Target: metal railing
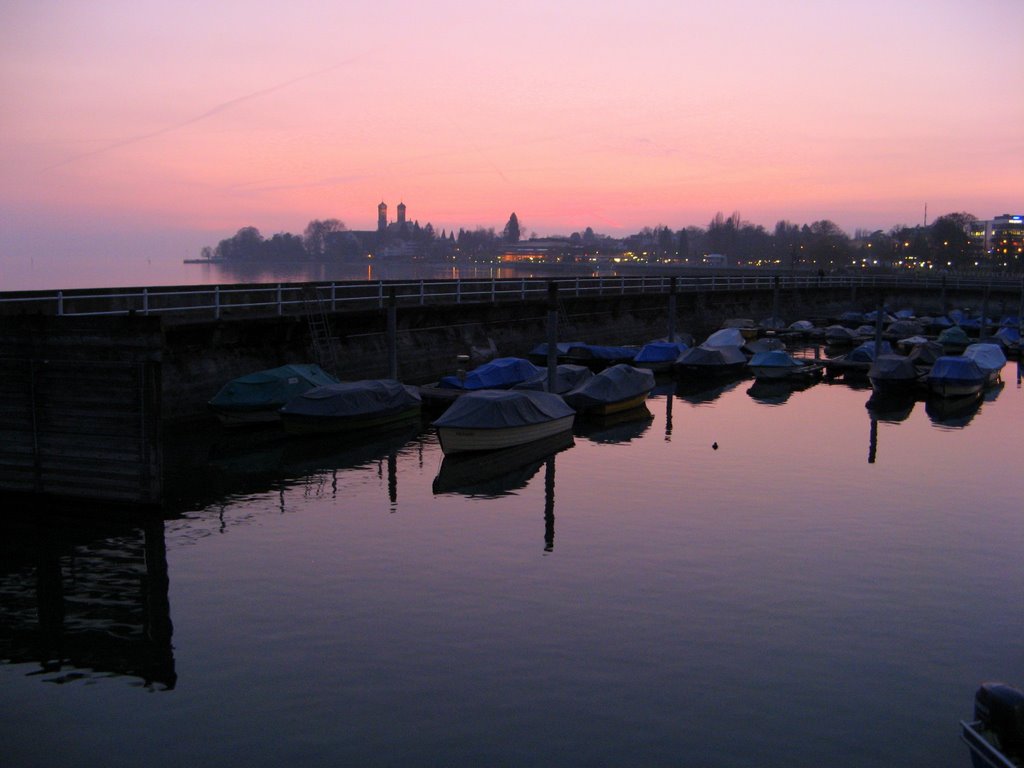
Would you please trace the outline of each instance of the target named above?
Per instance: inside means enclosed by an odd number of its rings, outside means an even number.
[[[634,294],[667,294],[674,289],[679,294],[699,292],[856,288],[919,290],[933,289],[1021,291],[1021,278],[911,277],[896,275],[750,275],[667,276],[663,275],[542,278],[480,279],[253,284],[188,287],[152,287],[137,289],[91,289],[0,293],[0,314],[27,313],[66,316],[92,316],[137,314],[219,319],[240,316],[301,314],[308,304],[311,287],[324,309],[333,312],[385,308],[393,299],[398,306],[450,305],[546,299],[549,284],[556,283],[561,297],[592,297]]]

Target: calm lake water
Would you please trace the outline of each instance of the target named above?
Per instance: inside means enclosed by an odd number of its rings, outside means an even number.
[[[1001,387],[967,410],[948,412],[922,401],[875,411],[864,407],[871,392],[825,381],[801,392],[762,392],[746,380],[711,391],[663,386],[639,421],[578,428],[573,445],[553,454],[508,461],[500,477],[445,461],[429,427],[358,444],[237,440],[218,432],[191,436],[202,466],[190,469],[176,515],[144,530],[131,524],[70,533],[6,533],[1,554],[0,741],[6,766],[340,766],[969,766],[957,722],[971,714],[973,692],[983,679],[1024,684],[1020,556],[1024,548],[1023,484],[1017,454],[1024,397],[1012,362]]]

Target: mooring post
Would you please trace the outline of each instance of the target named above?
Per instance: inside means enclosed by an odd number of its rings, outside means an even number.
[[[389,379],[398,380],[397,334],[397,304],[396,287],[390,286],[388,292],[387,325],[388,363]]]
[[[941,290],[940,295],[941,311],[942,315],[946,315],[948,313],[947,306],[947,299],[946,292],[947,282],[945,274],[941,281]]]
[[[780,318],[780,277],[776,275],[773,279],[773,306],[772,315],[774,319]]]
[[[884,293],[879,289],[877,299],[875,337],[875,351],[874,349],[875,359],[880,354],[883,330],[884,304]]]
[[[557,351],[558,329],[558,287],[556,282],[550,281],[548,288],[547,341],[547,372],[548,392],[555,392],[557,376]]]
[[[983,341],[986,337],[986,326],[988,314],[988,308],[989,294],[991,286],[990,284],[986,284],[985,290],[983,296],[981,315],[981,320],[979,328],[979,342]]]
[[[667,338],[669,342],[674,342],[676,337],[675,329],[677,309],[676,305],[677,301],[677,276],[671,276],[670,281],[668,304],[668,326],[667,330],[668,334]]]

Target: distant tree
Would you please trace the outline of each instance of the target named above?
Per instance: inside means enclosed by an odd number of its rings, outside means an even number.
[[[592,228],[588,226],[584,231],[582,235],[582,242],[584,246],[590,246],[594,244],[596,240],[595,234]]]
[[[687,260],[690,254],[689,235],[688,231],[684,228],[678,232],[676,242],[676,248],[678,256],[681,259]]]
[[[961,212],[948,214],[939,217],[931,224],[929,235],[934,260],[942,266],[951,266],[955,269],[963,268],[972,264],[977,254],[969,235],[970,228],[976,220],[973,215]]]
[[[503,231],[502,236],[505,241],[511,243],[515,243],[519,242],[520,236],[520,224],[516,215],[513,211]]]
[[[307,254],[312,258],[321,258],[328,255],[328,247],[329,235],[347,230],[345,226],[339,219],[330,219],[326,220],[311,220],[305,229],[302,239]]]
[[[668,256],[674,252],[675,248],[675,238],[670,228],[666,226],[658,227],[657,238],[657,247],[659,255],[663,257]]]
[[[233,237],[220,241],[216,249],[217,256],[229,260],[243,260],[259,258],[262,254],[263,237],[257,228],[249,226],[241,228]]]

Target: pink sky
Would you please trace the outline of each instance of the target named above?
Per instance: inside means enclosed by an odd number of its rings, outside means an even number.
[[[586,228],[617,236],[648,226],[705,226],[718,210],[770,228],[781,218],[800,223],[829,218],[849,232],[916,222],[962,209],[983,218],[1024,209],[1024,36],[1022,0],[776,0],[589,2],[276,2],[8,0],[0,10],[0,259],[23,259],[40,249],[86,259],[97,249],[137,251],[140,242],[152,242],[155,254],[188,257],[244,226],[299,233],[312,218],[338,218],[354,229],[374,228],[377,202],[407,203],[410,218],[442,228],[502,227],[515,210],[526,232],[566,234]]]

